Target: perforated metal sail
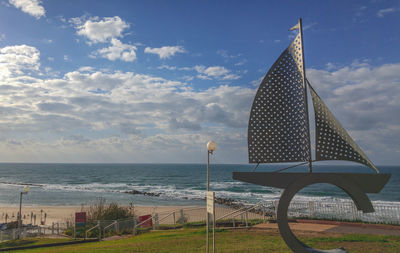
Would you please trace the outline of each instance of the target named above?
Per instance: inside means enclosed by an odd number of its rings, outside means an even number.
[[[317,94],[308,81],[307,82],[309,86],[314,108],[316,133],[316,160],[344,160],[357,162],[372,168],[377,172],[379,172],[377,168],[372,163],[357,144],[354,141],[328,108]]]
[[[309,157],[309,132],[307,122],[302,74],[302,60],[299,34],[292,43],[281,55],[270,69],[261,83],[254,100],[251,111],[248,128],[248,141],[249,163],[270,163],[287,162],[308,161]]]
[[[302,54],[303,54],[301,46],[301,34],[298,34],[288,48],[288,49],[298,68],[298,69],[302,76],[303,74],[303,58]]]

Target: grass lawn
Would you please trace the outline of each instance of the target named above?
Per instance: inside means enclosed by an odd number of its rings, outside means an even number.
[[[187,229],[151,232],[132,237],[122,239],[66,246],[43,248],[21,251],[22,252],[39,252],[43,253],[50,252],[94,252],[98,253],[105,252],[183,252],[187,253],[192,252],[205,252],[205,228],[200,229]],[[350,252],[374,253],[379,252],[387,252],[389,253],[400,252],[400,236],[395,236],[335,234],[329,234],[304,232],[296,235],[311,247],[322,249],[331,249],[343,246]],[[284,252],[291,252],[281,238],[278,232],[269,230],[264,231],[258,230],[219,230],[216,234],[216,252],[271,252],[275,253]]]
[[[60,238],[62,239],[54,238],[43,238],[37,237],[39,238],[27,238],[20,240],[13,240],[7,241],[0,243],[0,249],[14,247],[20,247],[38,245],[43,244],[58,243],[63,242],[74,241],[75,240],[66,238],[68,239]]]

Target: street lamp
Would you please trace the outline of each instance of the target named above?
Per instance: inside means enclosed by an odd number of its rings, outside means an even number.
[[[214,198],[214,194],[215,193],[209,192],[209,170],[210,154],[214,154],[212,152],[216,150],[217,144],[213,141],[209,141],[207,144],[207,195],[206,202],[207,207],[206,210],[207,214],[206,225],[207,232],[206,233],[207,238],[206,239],[206,248],[207,248],[206,252],[208,253],[209,251],[209,233],[208,235],[209,229],[209,216],[210,218],[209,211],[210,211],[208,206],[209,204],[209,197],[210,193],[211,193],[212,199],[212,203],[213,225],[213,252],[215,252],[215,223]]]
[[[215,151],[217,146],[217,144],[213,141],[212,140],[207,143],[207,152],[208,150],[207,155],[207,191],[209,191],[209,168],[210,154],[213,154],[213,151]]]
[[[20,192],[20,204],[19,208],[18,223],[18,239],[21,239],[21,235],[22,219],[22,195],[25,194],[29,194],[27,193],[31,190],[30,189],[27,185],[25,188],[24,186],[24,191],[22,192]]]

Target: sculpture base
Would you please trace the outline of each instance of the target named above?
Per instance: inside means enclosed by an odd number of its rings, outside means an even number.
[[[340,188],[350,196],[354,202],[358,210],[362,210],[365,213],[375,212],[371,202],[366,194],[368,192],[379,192],[390,178],[390,174],[357,174],[335,173],[283,173],[243,172],[233,172],[233,179],[265,186],[271,186],[285,189],[280,198],[277,211],[277,221],[280,234],[285,242],[294,253],[346,253],[347,251],[343,248],[328,250],[324,250],[314,249],[301,242],[293,233],[289,227],[287,214],[290,203],[297,192],[309,185],[320,183],[326,183],[334,185]]]
[[[341,248],[329,250],[319,250],[310,248],[306,248],[307,251],[311,253],[347,253],[349,252],[345,250],[345,249],[341,247]]]

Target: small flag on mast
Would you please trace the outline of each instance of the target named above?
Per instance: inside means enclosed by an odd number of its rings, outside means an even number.
[[[300,29],[300,26],[298,22],[296,25],[289,29],[289,31],[296,30],[296,29]]]

